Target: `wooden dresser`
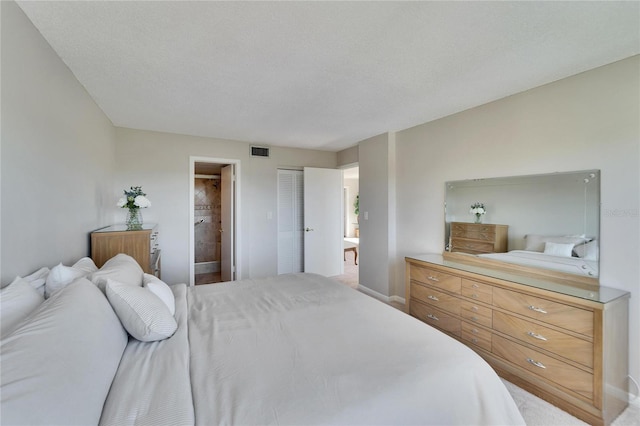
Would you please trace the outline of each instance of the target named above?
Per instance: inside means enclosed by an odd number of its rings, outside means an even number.
[[[475,254],[488,253],[498,253],[507,251],[508,239],[508,225],[467,223],[463,222],[451,222],[450,227],[450,252],[462,252]]]
[[[406,257],[406,311],[413,316],[445,332],[475,350],[504,378],[570,413],[592,425],[610,424],[628,404],[628,292],[600,286],[551,278],[520,275],[511,267],[502,270],[448,260],[440,254]]]
[[[156,224],[144,224],[141,230],[128,230],[125,225],[114,225],[99,229],[91,233],[91,256],[98,269],[108,260],[117,254],[122,253],[128,254],[135,259],[144,271],[146,273],[152,274],[160,278],[161,272],[160,251],[158,241],[158,228]]]

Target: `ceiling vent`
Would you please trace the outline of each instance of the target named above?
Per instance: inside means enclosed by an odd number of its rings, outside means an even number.
[[[269,156],[269,148],[265,147],[251,146],[251,156],[256,157],[263,157],[268,158]]]

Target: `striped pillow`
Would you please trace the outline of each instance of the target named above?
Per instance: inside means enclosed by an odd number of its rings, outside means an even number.
[[[161,299],[146,288],[122,283],[108,278],[106,285],[106,295],[122,324],[132,337],[141,341],[148,342],[161,340],[171,337],[177,329],[177,322],[167,306]]]

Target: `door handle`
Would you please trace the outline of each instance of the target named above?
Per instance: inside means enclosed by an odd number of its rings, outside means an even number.
[[[305,231],[306,232],[315,231],[311,228],[308,227],[304,229]]]

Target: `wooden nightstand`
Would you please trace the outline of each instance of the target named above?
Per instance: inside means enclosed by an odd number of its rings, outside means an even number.
[[[451,241],[450,252],[462,252],[474,254],[507,252],[507,247],[508,225],[487,224],[483,224],[456,222],[452,222],[450,235]]]
[[[91,233],[91,257],[98,268],[104,265],[104,263],[112,257],[120,253],[127,254],[134,258],[145,272],[156,276],[160,279],[161,272],[160,251],[158,241],[158,226],[155,224],[144,224],[141,230],[127,230],[126,225],[114,225],[99,229]]]

